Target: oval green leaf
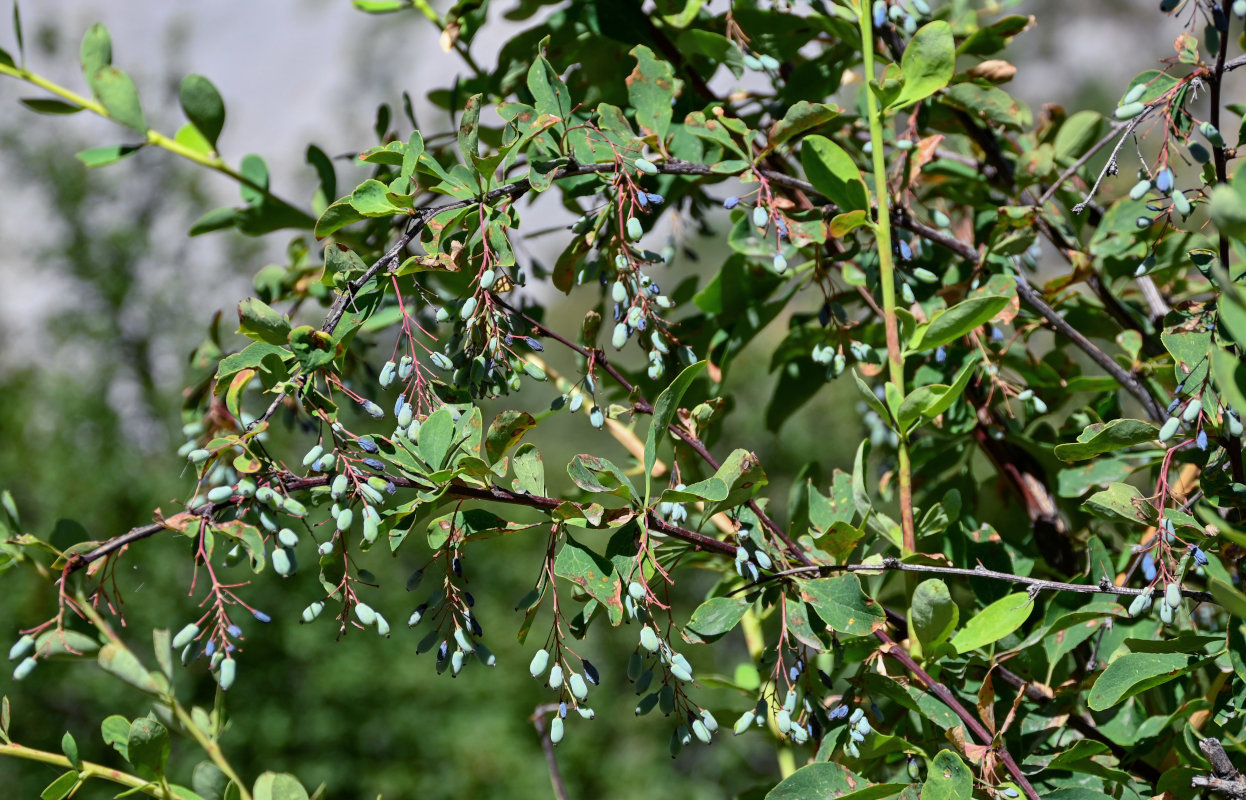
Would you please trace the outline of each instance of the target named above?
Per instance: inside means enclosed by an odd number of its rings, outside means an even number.
[[[110,643],[100,649],[97,660],[100,667],[132,686],[150,694],[159,694],[164,688],[163,681],[154,674],[147,671],[134,655],[128,650]]]
[[[256,779],[252,793],[254,800],[308,800],[309,796],[306,790],[294,775],[283,773],[265,772]]]
[[[859,578],[854,574],[846,574],[838,576],[798,582],[801,599],[810,605],[830,628],[841,633],[853,635],[868,635],[884,623],[885,615],[881,607],[863,594]]]
[[[1103,711],[1149,688],[1162,684],[1187,672],[1192,661],[1188,655],[1180,653],[1131,653],[1119,657],[1106,668],[1093,685],[1087,698],[1087,704],[1092,710]]]
[[[913,629],[925,652],[930,652],[934,647],[947,639],[955,628],[959,620],[959,608],[952,599],[945,583],[938,579],[928,579],[917,586],[914,592],[910,617]]]
[[[1066,461],[1085,460],[1101,454],[1152,441],[1158,433],[1157,427],[1149,423],[1133,419],[1116,419],[1105,423],[1095,423],[1087,426],[1079,436],[1076,443],[1068,443],[1055,446],[1054,451],[1056,457]]]
[[[138,151],[143,145],[112,145],[90,148],[74,154],[86,167],[91,168],[99,167],[114,163]]]
[[[701,643],[712,641],[733,629],[740,621],[752,603],[742,597],[715,597],[704,602],[695,611],[686,626],[690,635],[684,635],[687,640]]]
[[[1008,304],[1011,298],[1003,295],[989,295],[968,299],[952,307],[935,313],[927,325],[917,329],[911,347],[916,350],[936,348],[957,339],[990,320]]]
[[[240,302],[238,306],[240,325],[239,332],[256,341],[262,341],[279,346],[287,343],[291,329],[290,320],[257,298],[249,297]]]
[[[50,98],[23,98],[19,101],[29,109],[37,113],[53,115],[62,115],[73,114],[83,110],[81,106]]]
[[[169,731],[159,721],[146,717],[134,720],[128,733],[128,758],[139,774],[149,778],[156,779],[163,775],[170,752],[170,740]]]
[[[1019,629],[1034,609],[1026,592],[1019,592],[1007,596],[989,605],[972,618],[953,638],[951,643],[960,654],[992,644]]]
[[[186,117],[215,150],[218,138],[223,128],[225,117],[225,106],[220,94],[209,79],[201,75],[191,74],[183,79],[179,88],[179,100]]]
[[[91,88],[111,119],[140,133],[145,133],[147,128],[141,106],[137,88],[132,79],[124,72],[118,68],[109,66],[96,71],[89,79]]]
[[[818,135],[809,135],[802,140],[801,157],[802,165],[809,180],[819,192],[843,211],[867,210],[869,206],[868,193],[860,171],[846,151],[828,138]]]
[[[905,784],[894,783],[870,785],[863,779],[837,763],[820,762],[807,765],[797,770],[768,792],[764,800],[806,800],[810,798],[835,798],[839,800],[874,800],[895,795],[905,788]]]
[[[645,485],[645,500],[647,504],[651,491],[651,483],[652,471],[657,459],[657,447],[666,436],[668,427],[673,420],[681,399],[692,382],[706,366],[707,362],[702,360],[688,366],[663,390],[654,403],[652,416],[644,447]]]
[[[104,25],[97,23],[88,28],[84,36],[80,50],[80,59],[83,72],[88,80],[100,70],[111,65],[112,53],[110,34]]]
[[[942,19],[923,26],[917,31],[904,51],[901,62],[904,84],[899,94],[890,104],[890,109],[898,109],[926,98],[948,85],[955,71],[955,42],[950,24]]]
[[[973,774],[956,753],[946,749],[940,751],[931,762],[927,778],[920,791],[920,800],[970,800],[972,794]]]

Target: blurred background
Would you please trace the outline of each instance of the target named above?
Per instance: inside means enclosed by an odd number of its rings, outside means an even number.
[[[88,116],[46,117],[27,112],[17,101],[40,94],[33,87],[0,79],[0,487],[13,491],[27,528],[64,545],[83,538],[104,539],[150,520],[154,507],[173,514],[191,486],[180,457],[180,403],[190,355],[218,311],[228,335],[238,300],[253,293],[252,276],[266,264],[284,264],[289,231],[251,240],[230,232],[187,238],[190,223],[216,206],[239,203],[232,182],[151,148],[103,170],[88,171],[72,155],[83,148],[125,140],[119,127]],[[356,630],[339,642],[332,621],[306,626],[248,622],[246,652],[229,704],[236,723],[223,739],[232,762],[248,777],[265,768],[295,772],[311,788],[324,781],[330,798],[549,797],[549,777],[529,715],[550,697],[527,674],[526,665],[549,623],[540,617],[526,646],[517,645],[514,605],[536,578],[544,537],[501,539],[468,568],[499,669],[471,666],[456,680],[434,674],[432,654],[415,655],[418,638],[397,624],[411,610],[390,592],[383,609],[397,628],[391,640]],[[275,193],[306,205],[316,183],[302,156],[310,143],[333,155],[352,154],[372,143],[376,107],[410,93],[424,134],[451,130],[451,119],[424,99],[461,65],[438,47],[438,32],[419,15],[367,16],[343,0],[224,1],[190,4],[137,0],[44,0],[22,4],[28,64],[36,71],[79,89],[78,45],[87,26],[102,21],[112,33],[115,62],[136,78],[150,126],[171,134],[181,123],[176,87],[190,71],[210,77],[227,101],[228,117],[219,150],[233,163],[252,151],[267,159]],[[571,797],[716,797],[777,780],[772,748],[756,734],[689,749],[675,762],[667,754],[668,725],[654,716],[636,718],[623,666],[635,643],[633,630],[594,637],[587,654],[603,673],[593,723],[573,720],[557,753]],[[1131,76],[1171,53],[1180,26],[1155,14],[1156,2],[1001,2],[1007,13],[1033,13],[1042,20],[1006,53],[1020,68],[1010,90],[1036,108],[1044,102],[1108,111]],[[98,723],[105,715],[143,716],[145,699],[84,664],[47,663],[20,685],[0,676],[0,690],[13,702],[13,736],[24,744],[57,751],[64,730],[73,732],[87,760],[115,762],[99,736]],[[834,389],[822,393],[776,433],[763,431],[764,405],[773,385],[762,341],[737,372],[767,377],[735,386],[734,401],[748,411],[715,447],[721,456],[737,445],[755,449],[772,476],[791,475],[806,461],[845,469],[862,431],[845,425],[854,397]],[[133,549],[119,578],[131,631],[179,627],[196,616],[186,541],[157,537]],[[0,599],[0,643],[55,613],[48,587],[5,574]],[[310,568],[287,582],[265,574],[245,593],[280,624],[295,619],[318,590]],[[34,797],[57,775],[52,768],[0,758],[0,779],[21,798]],[[699,675],[730,674],[747,656],[739,641],[716,655],[689,649]],[[512,3],[494,2],[496,22],[472,47],[484,67],[515,26],[500,18]],[[177,674],[182,696],[210,705],[215,686],[201,663]],[[423,557],[416,551],[370,564],[383,586],[396,587]],[[701,699],[727,727],[749,701],[727,690],[704,689]],[[173,774],[187,784],[196,750],[175,741]],[[339,186],[351,187],[364,177],[347,160],[338,162]],[[707,243],[699,264],[677,262],[673,268],[705,271],[720,257]],[[536,258],[555,251],[556,235],[527,245]],[[88,785],[80,797],[112,797],[105,785]],[[11,30],[0,24],[0,45],[16,53]],[[691,604],[708,582],[686,586]],[[150,659],[150,643],[131,644]],[[562,455],[552,443],[547,465]]]

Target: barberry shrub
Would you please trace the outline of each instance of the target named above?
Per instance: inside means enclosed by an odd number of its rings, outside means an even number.
[[[287,264],[258,270],[233,339],[216,326],[195,354],[182,419],[188,480],[180,511],[65,546],[26,528],[6,494],[0,567],[39,575],[58,601],[52,618],[19,620],[10,655],[19,682],[53,656],[87,660],[150,697],[150,714],[103,718],[102,737],[130,765],[120,770],[84,760],[69,733],[59,755],[16,742],[4,700],[0,756],[62,766],[44,798],[63,798],[95,779],[160,797],[307,797],[296,775],[235,770],[224,725],[231,689],[250,680],[243,625],[307,623],[349,643],[361,632],[414,638],[430,673],[526,669],[546,694],[533,719],[553,766],[562,741],[594,738],[597,695],[630,691],[672,753],[759,738],[774,746],[768,797],[1122,798],[1246,792],[1236,768],[1246,710],[1246,600],[1237,566],[1246,546],[1241,414],[1246,413],[1246,187],[1235,164],[1246,108],[1224,104],[1240,55],[1246,1],[1162,0],[1155,20],[1174,29],[1176,50],[1122,88],[1116,108],[1033,110],[1008,94],[1007,46],[1035,22],[985,3],[896,0],[709,4],[522,1],[505,14],[518,27],[486,68],[472,45],[503,11],[487,2],[460,2],[443,13],[415,0],[355,0],[361,11],[437,24],[454,79],[430,96],[456,123],[417,125],[410,97],[378,112],[374,142],[360,142],[354,172],[309,147],[319,187],[307,201],[284,200],[260,157],[218,152],[226,103],[206,76],[188,75],[178,94],[187,123],[171,135],[153,128],[102,24],[86,31],[80,53],[86,89],[65,87],[34,72],[21,51],[0,51],[0,74],[43,91],[24,104],[38,113],[88,112],[118,122],[121,140],[76,154],[90,168],[160,148],[236,181],[242,204],[208,211],[188,233],[286,237]],[[157,536],[181,542],[197,612],[173,612],[149,638],[119,625],[117,572]],[[473,564],[492,559],[503,536],[531,539],[531,588],[510,619],[477,616]],[[801,445],[860,442],[784,473],[770,469],[752,445],[766,427]],[[250,598],[258,585],[304,575],[301,620],[273,619]],[[180,663],[206,664],[219,689],[210,708],[178,694]],[[167,774],[171,734],[204,750],[194,774]],[[596,665],[587,656],[595,639],[623,640],[631,655]],[[397,559],[410,568],[405,584],[377,579],[376,565]]]

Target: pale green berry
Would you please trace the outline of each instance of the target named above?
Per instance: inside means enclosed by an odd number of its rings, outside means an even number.
[[[226,658],[220,663],[218,675],[218,684],[223,691],[227,691],[234,683],[236,676],[237,661],[232,658]]]
[[[656,652],[659,648],[659,638],[653,628],[645,626],[641,628],[640,637],[640,642],[642,647],[650,652]]]
[[[375,624],[377,617],[376,611],[363,602],[356,602],[354,609],[355,615],[361,624],[368,626]]]
[[[198,625],[194,623],[186,624],[172,639],[171,646],[174,649],[180,649],[185,647],[193,641],[198,634],[200,629]],[[11,652],[10,658],[14,658]]]
[[[530,663],[530,673],[534,678],[544,674],[549,661],[549,652],[543,648],[535,653]]]
[[[749,711],[743,713],[738,719],[733,727],[734,734],[738,736],[745,732],[754,722],[755,716],[753,712]]]
[[[303,610],[302,615],[303,622],[309,623],[315,620],[323,610],[325,606],[324,602],[320,601],[315,601],[309,605]]]

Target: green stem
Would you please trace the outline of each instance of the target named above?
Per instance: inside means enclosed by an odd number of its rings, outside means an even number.
[[[153,145],[224,175],[264,196],[267,200],[293,210],[306,217],[308,225],[315,221],[312,216],[270,192],[266,187],[253,181],[232,167],[213,152],[209,154],[193,149],[153,129],[147,129],[144,134],[147,144]],[[113,119],[104,106],[91,98],[86,97],[25,69],[0,64],[0,74],[12,77],[43,89],[69,103],[106,119]]]
[[[186,733],[196,742],[223,774],[237,786],[240,800],[252,800],[249,789],[226,759],[217,742],[211,738],[196,724],[191,716],[170,691],[159,696],[161,700],[168,705]],[[79,609],[88,619],[114,646],[129,650],[108,623],[80,592],[75,595]]]
[[[190,715],[180,703],[173,701],[171,706],[177,718],[187,732],[199,745],[223,774],[237,786],[241,800],[253,800],[246,785],[237,774],[225,758],[217,742],[209,738],[194,722]]]
[[[904,355],[899,340],[895,291],[895,269],[892,257],[892,237],[889,210],[889,194],[884,156],[883,117],[871,84],[875,80],[874,41],[870,3],[859,0],[859,16],[866,83],[865,90],[870,129],[877,215],[874,227],[878,250],[890,382],[895,386],[901,399],[905,396]],[[915,530],[912,499],[912,479],[907,437],[904,431],[898,431],[898,477],[902,535],[902,556],[916,552]]]
[[[753,663],[759,662],[765,650],[765,640],[761,625],[761,618],[750,608],[742,617],[740,627],[745,639],[746,647]],[[786,778],[796,771],[795,757],[790,745],[785,744],[773,716],[768,714],[767,725],[778,744],[777,759],[781,778]]]
[[[427,0],[411,0],[412,6],[436,26],[439,31],[444,31],[446,26],[442,18],[432,7]],[[453,44],[454,49],[473,71],[478,78],[488,78],[488,74],[478,65],[470,54],[469,49],[463,42],[456,37]]]
[[[77,771],[81,780],[98,779],[106,780],[141,792],[150,796],[172,800],[175,796],[167,792],[156,782],[92,762],[82,761]],[[0,744],[0,756],[12,757],[51,765],[68,770],[74,769],[72,762],[62,754],[39,750],[14,743]]]
[[[419,11],[440,30],[444,27],[439,14],[432,7],[426,0],[412,0],[412,7]]]

